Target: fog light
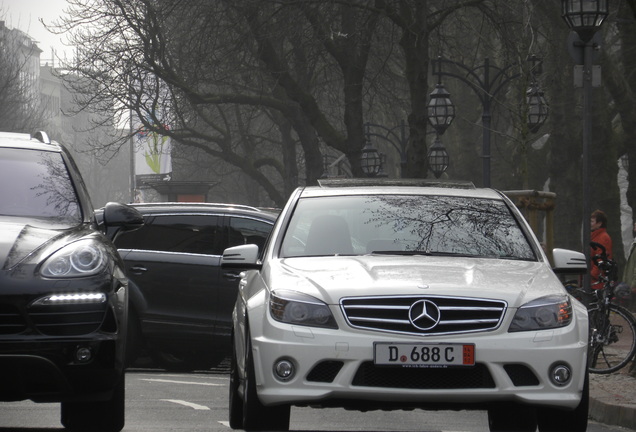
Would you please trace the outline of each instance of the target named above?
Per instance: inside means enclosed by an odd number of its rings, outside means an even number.
[[[289,360],[283,359],[276,362],[274,368],[275,376],[279,379],[285,381],[291,379],[294,374],[295,370],[294,364]]]
[[[567,365],[561,364],[553,366],[551,373],[551,379],[553,383],[559,386],[564,386],[569,383],[572,377],[572,371]]]
[[[86,347],[79,347],[76,349],[75,356],[77,362],[82,363],[86,363],[92,360],[92,352],[90,348]]]

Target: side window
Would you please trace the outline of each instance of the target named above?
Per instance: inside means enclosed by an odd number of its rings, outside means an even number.
[[[228,247],[244,244],[254,244],[258,245],[261,251],[273,226],[271,223],[253,219],[240,217],[230,217],[228,243]]]
[[[218,216],[198,215],[170,215],[168,216],[157,216],[138,230],[121,235],[116,242],[118,249],[135,249],[216,255],[221,255],[221,240]]]

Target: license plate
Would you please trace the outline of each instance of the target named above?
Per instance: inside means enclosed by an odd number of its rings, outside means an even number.
[[[374,345],[374,364],[381,365],[411,367],[437,367],[460,366],[474,366],[475,362],[475,348],[474,344],[446,344],[442,343],[438,344],[420,343],[394,343],[376,342]]]

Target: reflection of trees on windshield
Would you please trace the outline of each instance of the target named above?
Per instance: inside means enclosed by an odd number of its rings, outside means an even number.
[[[499,201],[473,198],[444,196],[398,196],[380,195],[365,198],[365,203],[360,205],[365,209],[366,223],[373,224],[379,229],[383,226],[390,228],[388,232],[396,243],[400,243],[406,251],[453,253],[473,255],[533,259],[534,255],[526,239],[505,204]]]
[[[75,191],[69,179],[69,174],[66,167],[59,159],[59,155],[55,154],[51,154],[47,155],[43,154],[40,164],[46,168],[46,172],[40,176],[42,182],[33,188],[37,198],[46,200],[46,210],[52,214],[64,218],[78,218],[78,205]]]
[[[0,190],[0,215],[21,216],[41,218],[51,218],[64,222],[77,222],[80,218],[77,200],[74,188],[70,180],[68,172],[60,154],[56,153],[13,149],[3,149],[0,153],[0,180],[4,186]]]

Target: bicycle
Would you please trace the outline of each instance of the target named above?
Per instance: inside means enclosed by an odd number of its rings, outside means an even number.
[[[589,372],[599,374],[607,374],[615,372],[624,367],[632,360],[636,352],[636,320],[631,312],[622,306],[613,303],[615,296],[615,283],[617,279],[617,266],[614,260],[608,258],[605,248],[600,244],[591,241],[590,245],[593,249],[602,251],[591,258],[601,271],[599,278],[602,288],[593,290],[592,299],[588,305],[588,313],[590,325],[589,356],[588,366]]]

